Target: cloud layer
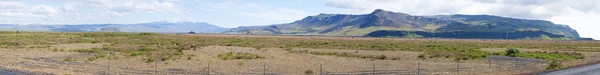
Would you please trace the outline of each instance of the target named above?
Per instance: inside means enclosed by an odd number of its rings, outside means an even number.
[[[138,12],[159,13],[185,13],[186,10],[182,7],[176,5],[168,1],[160,2],[156,1],[144,0],[63,0],[65,5],[29,5],[19,0],[5,0],[0,2],[0,16],[2,16],[0,23],[6,23],[25,24],[34,22],[39,23],[68,23],[96,21],[113,17],[125,16],[125,15]]]

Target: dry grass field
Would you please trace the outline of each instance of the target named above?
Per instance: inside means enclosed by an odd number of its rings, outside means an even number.
[[[593,63],[599,61],[598,55],[600,51],[600,41],[563,41],[541,40],[518,40],[446,39],[400,38],[330,37],[306,36],[265,36],[243,35],[203,34],[167,34],[145,33],[93,33],[39,32],[0,32],[0,69],[11,71],[25,71],[40,74],[77,75],[116,74],[127,75],[154,74],[167,75],[204,75],[208,74],[227,75],[271,74],[298,75],[341,74],[372,74],[391,75],[414,74],[453,75],[496,75],[519,74],[529,74],[547,70],[565,68],[578,65]],[[507,52],[507,48],[518,49],[518,53]]]

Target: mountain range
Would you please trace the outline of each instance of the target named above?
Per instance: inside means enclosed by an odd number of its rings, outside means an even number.
[[[231,29],[231,30],[224,33],[239,34],[268,35],[310,35],[333,36],[355,36],[378,37],[411,37],[434,38],[463,38],[486,39],[549,39],[572,40],[580,39],[579,35],[576,30],[573,29],[566,25],[556,24],[549,21],[539,20],[520,19],[488,15],[462,15],[458,14],[454,15],[417,16],[404,13],[388,11],[380,9],[377,9],[371,13],[358,15],[342,14],[321,14],[314,16],[309,16],[300,20],[291,23],[262,26],[243,26]]]
[[[175,22],[159,21],[155,22],[131,24],[69,24],[65,25],[35,24],[26,25],[6,24],[0,24],[0,30],[38,31],[69,32],[147,32],[170,33],[184,33],[188,32],[205,33],[245,34],[258,35],[306,35],[329,36],[347,36],[370,37],[400,37],[433,38],[456,38],[479,39],[541,39],[564,40],[589,40],[592,38],[581,38],[577,31],[566,25],[556,24],[549,21],[542,20],[520,19],[489,15],[460,15],[462,14],[448,15],[418,16],[399,12],[395,12],[378,9],[371,13],[358,15],[346,14],[321,14],[307,17],[290,23],[259,26],[241,26],[237,28],[225,28],[203,22],[186,22],[188,21]]]
[[[64,32],[147,32],[170,33],[184,33],[192,31],[199,33],[219,33],[230,30],[226,28],[221,27],[211,24],[203,22],[190,22],[184,21],[178,22],[158,21],[156,22],[143,23],[133,24],[76,24],[66,25],[62,25],[38,24],[26,25],[4,24],[0,24],[0,30],[10,30],[33,31],[43,31]]]

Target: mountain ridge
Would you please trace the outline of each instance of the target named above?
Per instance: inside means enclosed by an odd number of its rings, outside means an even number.
[[[229,28],[225,28],[214,25],[209,23],[203,22],[197,22],[181,21],[177,22],[159,21],[142,23],[130,24],[32,24],[26,25],[6,24],[0,25],[0,30],[10,30],[33,31],[43,31],[66,32],[98,32],[102,31],[102,28],[111,28],[112,31],[117,30],[121,32],[148,32],[171,33],[184,33],[192,31],[200,33],[220,33],[229,30]]]
[[[580,38],[577,31],[565,25],[555,24],[549,21],[541,20],[520,19],[490,15],[466,15],[462,14],[446,15],[424,16],[416,16],[404,13],[388,11],[381,9],[377,9],[371,13],[358,15],[342,14],[321,14],[312,16],[308,16],[302,19],[290,23],[269,25],[265,26],[240,27],[232,29],[225,33],[240,34],[274,35],[286,34],[284,35],[313,35],[336,36],[361,36],[374,37],[367,34],[372,32],[385,30],[386,31],[428,32],[430,34],[458,32],[477,33],[483,33],[487,32],[492,33],[501,33],[524,32],[532,31],[537,33],[540,35],[529,35],[522,37],[514,37],[520,39],[531,37],[541,37],[542,35],[559,35],[550,38],[563,39],[576,39]],[[403,35],[392,35],[395,34],[390,32],[388,36],[405,36]],[[494,39],[501,38],[499,37],[494,37]],[[543,33],[548,31],[549,34]]]

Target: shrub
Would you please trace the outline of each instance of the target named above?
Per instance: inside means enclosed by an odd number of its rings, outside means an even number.
[[[237,53],[231,52],[227,52],[229,53],[223,53],[218,55],[217,57],[223,60],[227,60],[240,59],[256,59],[265,58],[265,57],[255,54],[247,53],[243,53],[239,52]]]
[[[427,55],[421,54],[423,55],[419,55],[418,58],[425,59],[427,59],[426,56]]]
[[[149,63],[157,61],[153,58],[146,58],[142,60],[147,63]]]
[[[306,69],[305,74],[310,74],[308,75],[315,73],[311,70],[307,70]]]
[[[546,67],[546,70],[557,69],[565,68],[564,67],[561,62],[560,64],[560,61],[554,60],[553,60],[549,63],[548,62],[548,67]]]
[[[375,59],[386,60],[387,58],[387,56],[383,55],[379,55],[374,57]]]
[[[91,62],[97,59],[96,57],[90,57],[86,60],[89,62]]]
[[[516,48],[508,48],[506,51],[506,55],[508,56],[515,57],[516,55],[516,54],[520,53],[520,49]]]
[[[15,42],[0,42],[0,45],[13,46],[21,45],[19,43]]]
[[[143,55],[142,52],[134,52],[130,54],[130,56],[135,57],[136,56]]]
[[[238,65],[242,65],[246,62],[241,61],[243,62],[239,62]]]
[[[62,60],[64,61],[73,61],[75,60],[71,57],[67,57]]]
[[[158,33],[144,32],[142,33],[137,34],[143,36],[152,35],[158,35]]]

